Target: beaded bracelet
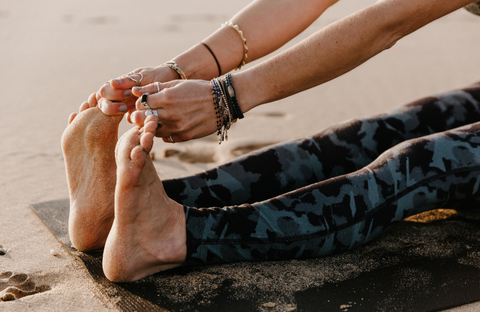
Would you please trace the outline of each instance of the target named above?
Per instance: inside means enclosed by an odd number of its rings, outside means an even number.
[[[232,115],[235,122],[237,120],[235,119],[240,119],[245,118],[236,98],[236,94],[235,89],[233,86],[231,75],[230,73],[229,73],[225,75],[225,79],[226,95],[228,100],[231,105],[232,109]]]
[[[187,78],[185,74],[178,66],[175,61],[169,61],[159,65],[162,66],[166,66],[172,69],[178,74],[180,79],[184,80],[188,79]]]
[[[219,144],[224,141],[228,140],[228,133],[227,133],[231,126],[231,122],[232,118],[228,103],[225,95],[223,91],[223,87],[222,82],[215,78],[211,80],[214,90],[217,95],[218,100],[217,104],[223,121],[221,128],[220,133],[218,133],[218,126],[217,128],[217,134],[219,137]],[[218,125],[218,119],[216,124]]]
[[[215,91],[216,97],[216,101],[214,101],[215,107],[216,105],[217,115],[217,135],[219,138],[219,145],[224,139],[224,121],[224,113],[223,115],[221,96],[217,85],[215,79],[212,79],[211,84],[212,82],[214,93]]]
[[[216,121],[217,135],[218,136],[222,135],[221,134],[222,123],[222,119],[220,111],[218,104],[218,96],[216,91],[215,90],[213,82],[211,80],[210,85],[211,83],[212,98],[214,105],[217,123]]]
[[[227,26],[230,27],[235,30],[239,34],[242,41],[243,42],[244,52],[243,58],[239,65],[235,68],[237,70],[244,66],[246,62],[247,58],[247,56],[248,48],[246,44],[247,42],[244,36],[243,37],[243,32],[239,29],[238,25],[234,25],[232,22],[226,21],[228,22],[223,23],[220,28]]]

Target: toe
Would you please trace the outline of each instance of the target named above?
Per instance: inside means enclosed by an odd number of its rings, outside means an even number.
[[[79,108],[79,112],[82,112],[90,107],[88,101],[87,103],[86,101],[82,103]]]
[[[72,113],[72,115],[71,113],[68,119],[68,124],[70,125],[73,121],[77,115],[76,113]]]
[[[116,158],[117,156],[117,162],[124,160],[131,160],[131,152],[135,147],[140,145],[140,134],[139,129],[135,127],[131,129],[124,134],[119,141],[117,145]]]

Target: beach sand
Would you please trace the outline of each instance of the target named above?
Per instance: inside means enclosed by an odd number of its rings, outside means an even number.
[[[97,289],[81,263],[70,255],[32,211],[30,205],[69,198],[60,143],[60,138],[70,114],[106,81],[139,67],[159,65],[206,37],[250,1],[178,1],[162,2],[147,0],[141,2],[123,1],[52,1],[15,0],[0,2],[0,144],[0,246],[6,253],[0,257],[0,297],[5,294],[4,286],[17,286],[28,295],[20,299],[0,303],[1,311],[99,311],[115,309]],[[477,58],[480,47],[480,18],[462,9],[421,29],[360,67],[335,80],[303,93],[253,110],[229,131],[229,141],[219,146],[214,136],[182,144],[166,144],[157,139],[154,147],[156,168],[161,178],[168,178],[197,172],[238,156],[248,151],[268,144],[309,135],[340,121],[380,113],[424,96],[461,87],[480,80],[480,63]],[[375,1],[367,0],[345,1],[335,5],[301,35],[282,49],[289,47],[322,27]],[[472,311],[480,309],[479,303],[455,309],[459,311]],[[121,133],[132,126],[122,121]]]

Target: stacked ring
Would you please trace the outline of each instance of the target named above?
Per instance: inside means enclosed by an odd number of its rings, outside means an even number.
[[[136,86],[140,86],[144,76],[142,76],[144,75],[140,73],[136,73],[131,75],[137,75],[136,74],[140,75],[140,79],[138,81],[130,76],[130,75],[127,75],[125,76],[133,81],[135,81],[136,85]]]

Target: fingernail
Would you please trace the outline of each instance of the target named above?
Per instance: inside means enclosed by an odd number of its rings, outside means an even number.
[[[142,89],[142,87],[136,87],[134,88],[138,91],[141,91]]]
[[[120,112],[127,112],[128,108],[127,110],[127,105],[124,104],[120,106],[119,109]]]
[[[119,79],[115,79],[115,81],[117,84],[121,84],[123,82]]]
[[[126,92],[124,93],[126,97],[132,96],[130,95],[132,94],[130,90],[126,90],[128,91],[124,91]]]

